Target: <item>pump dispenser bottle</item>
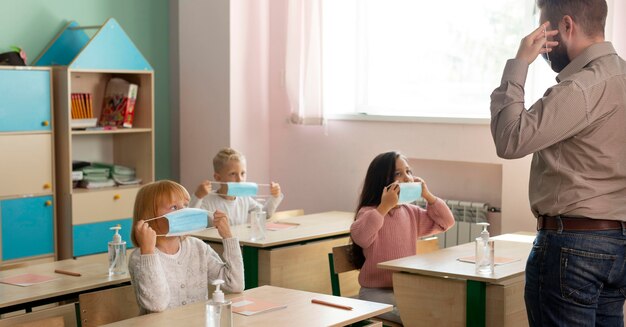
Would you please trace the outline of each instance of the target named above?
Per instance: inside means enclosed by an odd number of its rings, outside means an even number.
[[[489,233],[487,229],[489,223],[484,222],[482,223],[476,223],[484,228],[477,239],[476,237],[475,267],[477,274],[485,275],[489,275],[493,274],[494,270],[494,241],[489,239]]]
[[[207,327],[231,327],[233,326],[231,302],[224,299],[224,294],[220,288],[224,281],[216,278],[212,283],[216,288],[212,295],[212,299],[207,302],[206,311]]]
[[[115,275],[126,274],[126,242],[121,240],[121,235],[118,233],[122,226],[118,225],[110,228],[110,229],[115,231],[112,241],[108,242],[109,273],[109,276]]]

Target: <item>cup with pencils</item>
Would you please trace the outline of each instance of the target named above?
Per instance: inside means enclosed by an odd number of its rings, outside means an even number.
[[[97,123],[97,118],[94,118],[92,102],[92,97],[91,93],[71,93],[71,127],[74,129],[80,129],[92,127],[95,127]]]

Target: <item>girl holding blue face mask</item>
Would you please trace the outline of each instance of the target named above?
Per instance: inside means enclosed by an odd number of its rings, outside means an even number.
[[[159,312],[167,309],[202,301],[208,300],[208,286],[215,278],[224,280],[223,288],[230,292],[242,292],[244,288],[243,261],[238,239],[233,237],[229,226],[228,217],[221,211],[209,212],[198,209],[187,209],[190,197],[185,188],[179,184],[168,180],[164,180],[145,185],[137,192],[133,216],[133,229],[131,233],[131,239],[136,248],[130,256],[128,266],[131,279],[142,314],[152,312]],[[185,230],[197,229],[204,219],[204,228],[212,213],[213,223],[223,240],[224,251],[221,258],[209,245],[194,237],[180,235],[185,234]]]
[[[371,162],[366,174],[354,222],[351,226],[352,251],[353,263],[360,268],[359,279],[360,289],[359,298],[371,301],[386,303],[394,305],[393,311],[379,317],[401,323],[399,312],[395,308],[395,302],[392,285],[392,271],[377,268],[377,263],[417,254],[416,247],[417,238],[445,231],[454,225],[454,219],[452,213],[446,204],[430,192],[424,180],[414,176],[406,158],[397,152],[387,152],[379,155]],[[406,202],[418,200],[422,196],[428,203],[426,209]]]

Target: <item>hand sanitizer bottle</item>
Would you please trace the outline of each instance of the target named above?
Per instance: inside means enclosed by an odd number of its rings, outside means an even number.
[[[224,300],[224,295],[220,288],[224,281],[216,278],[212,283],[216,288],[212,295],[212,300],[207,301],[206,310],[206,320],[207,322],[206,327],[233,327],[231,301]]]
[[[489,233],[487,229],[489,223],[484,222],[482,223],[476,223],[484,228],[477,239],[476,237],[475,266],[477,274],[485,275],[489,275],[493,274],[494,270],[494,241],[489,239]]]
[[[121,240],[121,235],[118,233],[122,226],[118,225],[110,228],[110,229],[115,231],[112,241],[108,242],[109,273],[109,276],[125,274],[126,272],[126,242]]]

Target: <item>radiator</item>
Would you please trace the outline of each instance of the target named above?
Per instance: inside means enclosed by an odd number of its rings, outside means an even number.
[[[443,233],[436,234],[439,242],[439,248],[444,248],[471,242],[480,235],[482,228],[475,223],[480,222],[488,222],[487,218],[488,212],[500,212],[499,208],[490,207],[485,203],[472,202],[453,200],[444,200],[451,210],[456,222],[454,226],[447,231]],[[422,207],[426,206],[425,200],[421,199],[415,203]]]

